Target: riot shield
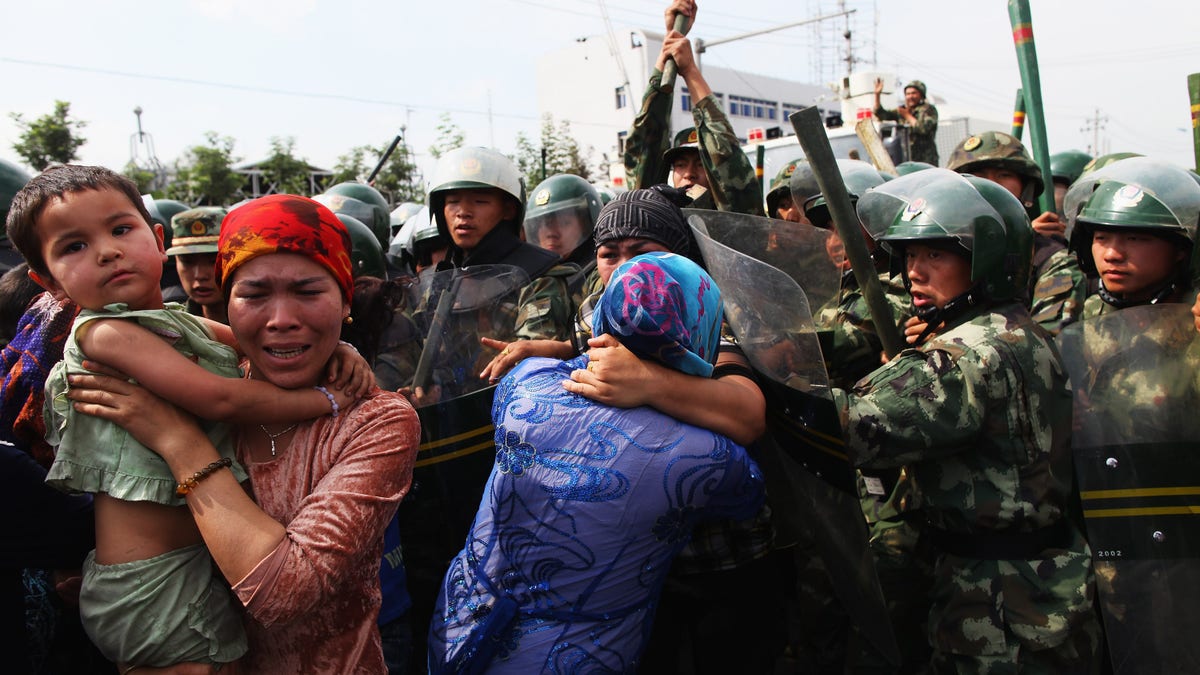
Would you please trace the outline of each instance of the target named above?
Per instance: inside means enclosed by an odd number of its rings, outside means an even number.
[[[697,216],[703,219],[709,238],[738,252],[764,262],[788,275],[804,292],[809,307],[820,308],[836,302],[841,276],[838,254],[830,244],[831,231],[809,225],[730,212],[695,209],[683,209],[685,216]]]
[[[417,648],[423,645],[426,630],[447,563],[463,546],[495,459],[494,428],[490,417],[494,386],[477,376],[495,353],[479,344],[481,335],[507,341],[512,338],[520,290],[529,283],[525,272],[511,265],[491,265],[441,271],[427,270],[411,289],[408,306],[415,308],[410,317],[417,333],[423,337],[420,362],[414,385],[441,393],[436,402],[417,408],[423,431],[410,488],[397,513],[410,595],[413,603],[411,614]]]
[[[1125,309],[1065,328],[1058,340],[1075,391],[1073,452],[1087,535],[1093,554],[1100,601],[1114,673],[1200,673],[1200,643],[1195,640],[1200,621],[1200,421],[1200,341],[1186,304],[1166,304]]]
[[[786,543],[804,539],[816,542],[838,598],[862,633],[885,659],[898,665],[899,654],[871,554],[867,546],[868,533],[855,486],[855,476],[845,448],[807,298],[793,277],[755,257],[770,240],[760,236],[758,251],[747,245],[755,228],[782,222],[728,213],[707,211],[690,213],[689,221],[709,273],[722,290],[726,319],[757,375],[767,402],[768,433],[758,443],[754,455],[762,467],[780,539]],[[711,218],[725,234],[738,233],[745,253],[717,240],[708,225]],[[818,259],[824,248],[823,240],[813,237],[807,249],[792,249],[795,258]]]

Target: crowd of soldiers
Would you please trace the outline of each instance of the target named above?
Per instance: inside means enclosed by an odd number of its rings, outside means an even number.
[[[369,184],[342,183],[313,198],[337,214],[351,234],[356,284],[354,319],[342,335],[374,363],[379,386],[404,392],[421,410],[427,434],[411,494],[388,534],[381,569],[385,599],[380,624],[386,646],[415,642],[388,659],[395,673],[424,668],[423,642],[445,559],[460,547],[491,458],[460,442],[486,421],[492,385],[525,357],[568,357],[611,346],[591,333],[589,309],[617,264],[650,249],[686,254],[713,268],[714,240],[751,260],[783,271],[792,297],[770,298],[794,323],[771,335],[753,320],[768,310],[748,304],[772,277],[728,279],[743,294],[725,293],[728,327],[713,378],[583,375],[576,381],[583,395],[616,405],[648,405],[746,444],[767,473],[767,502],[750,520],[705,522],[675,561],[640,668],[644,672],[1188,672],[1200,662],[1190,643],[1190,552],[1185,519],[1196,386],[1191,305],[1197,294],[1200,179],[1196,173],[1130,152],[1092,158],[1076,150],[1054,154],[1048,177],[1017,137],[1001,132],[978,133],[960,142],[942,168],[930,142],[890,173],[853,158],[836,162],[874,268],[851,270],[828,196],[818,187],[818,168],[799,155],[763,186],[674,23],[679,15],[695,20],[695,2],[676,0],[666,11],[667,34],[624,150],[629,189],[660,187],[701,225],[683,238],[650,229],[593,233],[602,208],[616,193],[571,175],[550,176],[528,192],[516,164],[495,149],[462,147],[440,158],[424,205],[392,206]],[[223,210],[159,199],[146,204],[168,233],[172,295],[194,313],[222,321],[223,301],[211,277]],[[669,61],[689,88],[695,126],[672,134],[669,121],[675,85],[662,79]],[[8,330],[34,295],[13,273],[1,283]],[[809,436],[831,439],[834,470],[816,471],[823,459]],[[890,314],[872,315],[866,282],[878,285]],[[926,105],[923,82],[905,88],[910,108]],[[53,451],[26,437],[30,455],[43,463]],[[903,349],[885,350],[885,331],[902,336]],[[1042,210],[1038,197],[1053,189],[1055,209]],[[907,116],[926,127],[933,110]]]

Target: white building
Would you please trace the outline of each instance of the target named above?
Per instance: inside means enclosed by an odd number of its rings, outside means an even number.
[[[663,34],[637,29],[614,32],[616,44],[610,47],[607,36],[584,37],[569,47],[544,55],[537,64],[539,114],[552,116],[555,122],[568,121],[582,150],[592,149],[593,158],[612,165],[611,179],[618,186],[624,181],[621,160],[624,140],[638,111],[662,44]],[[838,115],[851,130],[857,118],[870,115],[875,77],[881,77],[887,85],[882,104],[891,108],[901,101],[900,91],[890,91],[898,81],[893,73],[857,72],[835,87],[819,86],[706,65],[699,54],[703,74],[739,137],[746,143],[752,130],[762,129],[765,139],[794,134],[787,117],[795,110],[818,104],[827,120]],[[950,150],[965,136],[988,129],[1009,130],[1007,125],[951,112],[938,100],[940,115],[938,142],[944,164]],[[676,85],[670,125],[673,133],[692,126],[691,98],[681,78]]]
[[[638,111],[662,44],[662,34],[636,29],[616,33],[615,54],[605,36],[595,36],[581,39],[571,46],[543,56],[537,64],[538,106],[541,115],[551,115],[555,121],[569,120],[574,135],[583,149],[592,148],[595,157],[619,163],[624,139]],[[701,56],[701,66],[705,77],[740,138],[746,139],[749,130],[778,128],[781,135],[791,134],[788,114],[821,101],[823,109],[839,110],[836,94],[827,88],[705,65]],[[673,133],[693,125],[690,95],[681,78],[677,82],[671,120]]]

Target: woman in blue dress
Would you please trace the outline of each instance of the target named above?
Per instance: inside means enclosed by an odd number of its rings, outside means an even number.
[[[743,448],[723,436],[678,421],[649,407],[618,409],[570,393],[563,386],[573,370],[588,367],[587,355],[567,361],[527,358],[499,383],[493,407],[498,456],[465,547],[451,562],[438,601],[429,639],[431,673],[633,672],[652,625],[656,602],[673,557],[685,544],[695,523],[706,518],[748,518],[758,511],[764,495],[759,469]],[[668,253],[649,253],[632,258],[615,272],[594,312],[595,334],[612,334],[634,353],[686,373],[708,378],[715,361],[722,315],[719,291],[709,276],[687,258]]]

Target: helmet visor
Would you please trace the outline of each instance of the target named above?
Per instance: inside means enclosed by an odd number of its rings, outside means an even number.
[[[525,218],[524,227],[527,241],[542,248],[558,254],[560,258],[566,258],[591,236],[593,227],[590,211],[583,197],[561,203],[559,207],[552,210],[540,210],[536,215]]]

